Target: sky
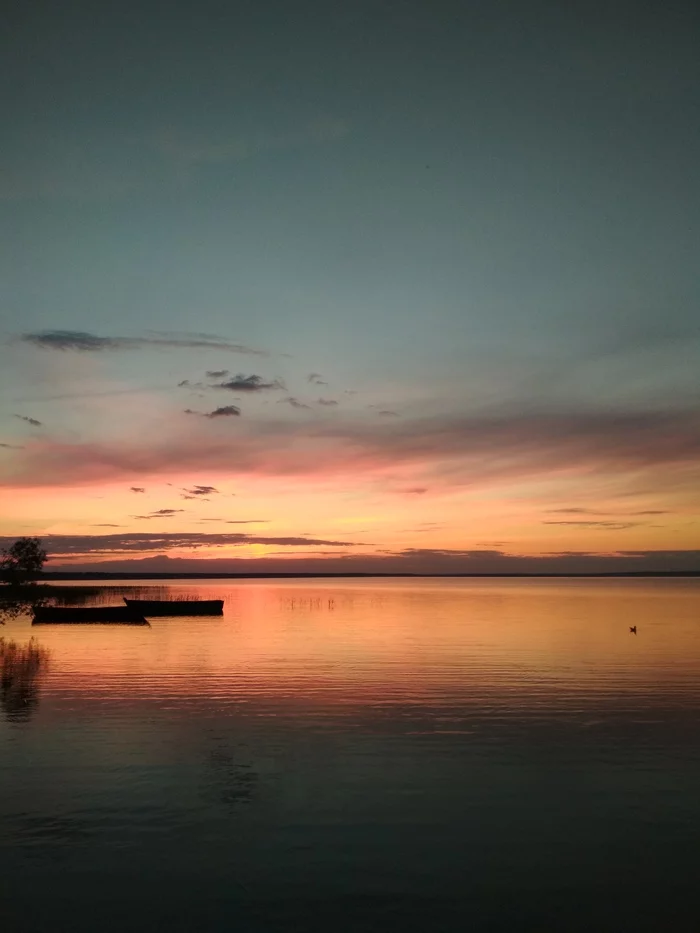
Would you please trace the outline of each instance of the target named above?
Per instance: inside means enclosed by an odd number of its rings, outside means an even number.
[[[0,42],[5,140],[0,162],[1,289],[0,316],[0,545],[29,534],[45,538],[53,569],[256,571],[518,572],[700,569],[700,355],[699,200],[700,18],[693,3],[504,2],[205,3],[12,4]]]

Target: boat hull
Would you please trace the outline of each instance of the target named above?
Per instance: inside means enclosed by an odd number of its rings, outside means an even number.
[[[124,601],[127,607],[136,611],[145,616],[196,616],[223,615],[223,600],[174,600],[170,601],[160,600],[145,600],[129,599],[125,597]]]
[[[35,607],[32,624],[121,624],[144,625],[148,624],[142,613],[132,608],[121,606],[113,606],[111,607]]]

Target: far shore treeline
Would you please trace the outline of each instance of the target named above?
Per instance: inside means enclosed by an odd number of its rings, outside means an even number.
[[[633,571],[561,572],[554,571],[538,572],[461,572],[442,573],[337,571],[325,573],[320,571],[285,571],[217,572],[141,572],[85,570],[44,572],[44,566],[49,557],[39,537],[20,537],[11,545],[0,552],[0,582],[12,588],[23,587],[33,587],[39,580],[47,582],[60,581],[156,580],[259,579],[336,579],[393,578],[592,578],[695,577],[700,576],[700,570]]]

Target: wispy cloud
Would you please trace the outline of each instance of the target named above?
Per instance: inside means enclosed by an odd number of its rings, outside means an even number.
[[[14,417],[36,427],[42,426],[42,422],[33,418],[27,416],[15,414]]]
[[[308,409],[311,407],[309,405],[301,402],[296,398],[291,396],[279,400],[277,404],[288,404],[292,407],[298,409]]]
[[[240,162],[250,159],[264,151],[292,149],[313,144],[331,143],[346,136],[351,131],[346,120],[335,118],[323,118],[310,122],[293,132],[232,136],[195,136],[174,128],[162,128],[153,137],[152,144],[171,165],[177,176],[184,181],[188,179],[193,171],[206,166]]]
[[[220,518],[205,518],[200,520],[202,522],[216,522],[226,524],[250,524],[269,523],[270,520],[227,520]]]
[[[383,409],[378,411],[378,415],[386,417],[400,417],[396,411]]]
[[[134,518],[139,519],[151,519],[165,517],[171,517],[185,510],[179,509],[161,509],[145,515],[135,515]]]
[[[588,520],[548,520],[541,523],[547,525],[570,526],[580,527],[605,530],[624,530],[638,526],[643,523],[637,522],[625,522],[601,520],[602,521]]]
[[[74,137],[61,133],[43,137],[37,146],[37,136],[31,131],[24,137],[22,146],[8,148],[0,165],[0,200],[18,200],[27,198],[114,199],[153,186],[156,177],[170,185],[173,179],[186,182],[206,167],[247,161],[264,152],[334,144],[350,132],[350,125],[343,118],[323,117],[299,125],[295,130],[252,134],[197,133],[179,126],[160,127],[155,132],[125,137],[121,134],[100,140]]]
[[[0,447],[2,448],[16,450],[20,450],[25,448],[21,445],[17,445],[5,443],[0,443]]]
[[[145,493],[146,491],[145,487],[130,486],[130,490],[134,493]]]
[[[583,507],[564,507],[547,509],[544,511],[549,514],[563,514],[607,516],[629,517],[632,516],[653,516],[657,515],[670,514],[669,510],[657,509],[653,509],[630,511],[626,510],[622,512],[594,509]]]
[[[206,372],[207,378],[212,379],[223,379],[229,374],[229,370],[210,370]]]
[[[337,400],[322,398],[317,399],[317,404],[324,406],[330,407],[337,406],[338,404]]]
[[[230,524],[243,524],[264,523],[269,523],[271,520],[227,520],[223,523]]]
[[[328,383],[324,381],[320,373],[313,372],[308,374],[307,378],[307,382],[318,385],[327,385]]]
[[[193,496],[205,496],[219,493],[218,489],[209,485],[196,485],[191,488],[184,489],[183,491]]]
[[[22,334],[19,339],[24,342],[47,350],[86,352],[86,353],[123,350],[134,350],[146,347],[153,347],[177,349],[213,349],[259,356],[269,356],[267,352],[246,346],[220,337],[207,335],[158,335],[138,337],[100,336],[88,332],[65,330],[47,330]]]

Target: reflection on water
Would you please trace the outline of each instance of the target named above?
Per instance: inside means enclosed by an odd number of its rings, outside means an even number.
[[[47,670],[49,654],[33,638],[25,645],[19,645],[15,642],[0,637],[0,701],[7,720],[13,722],[28,720],[38,703],[40,676]]]
[[[258,777],[251,764],[243,759],[239,749],[232,751],[228,746],[225,738],[220,738],[213,746],[206,756],[206,777],[204,783],[205,795],[214,802],[228,809],[250,802],[255,790]]]
[[[696,732],[700,705],[700,580],[431,580],[221,581],[115,585],[67,593],[63,604],[120,604],[123,596],[224,598],[224,617],[151,619],[151,628],[67,626],[42,631],[42,647],[51,652],[51,669],[41,671],[43,700],[30,719],[0,723],[0,875],[22,907],[6,918],[12,933],[109,930],[350,930],[626,931],[697,930],[694,899],[700,763]],[[8,621],[4,634],[21,646],[31,630],[27,615]]]

